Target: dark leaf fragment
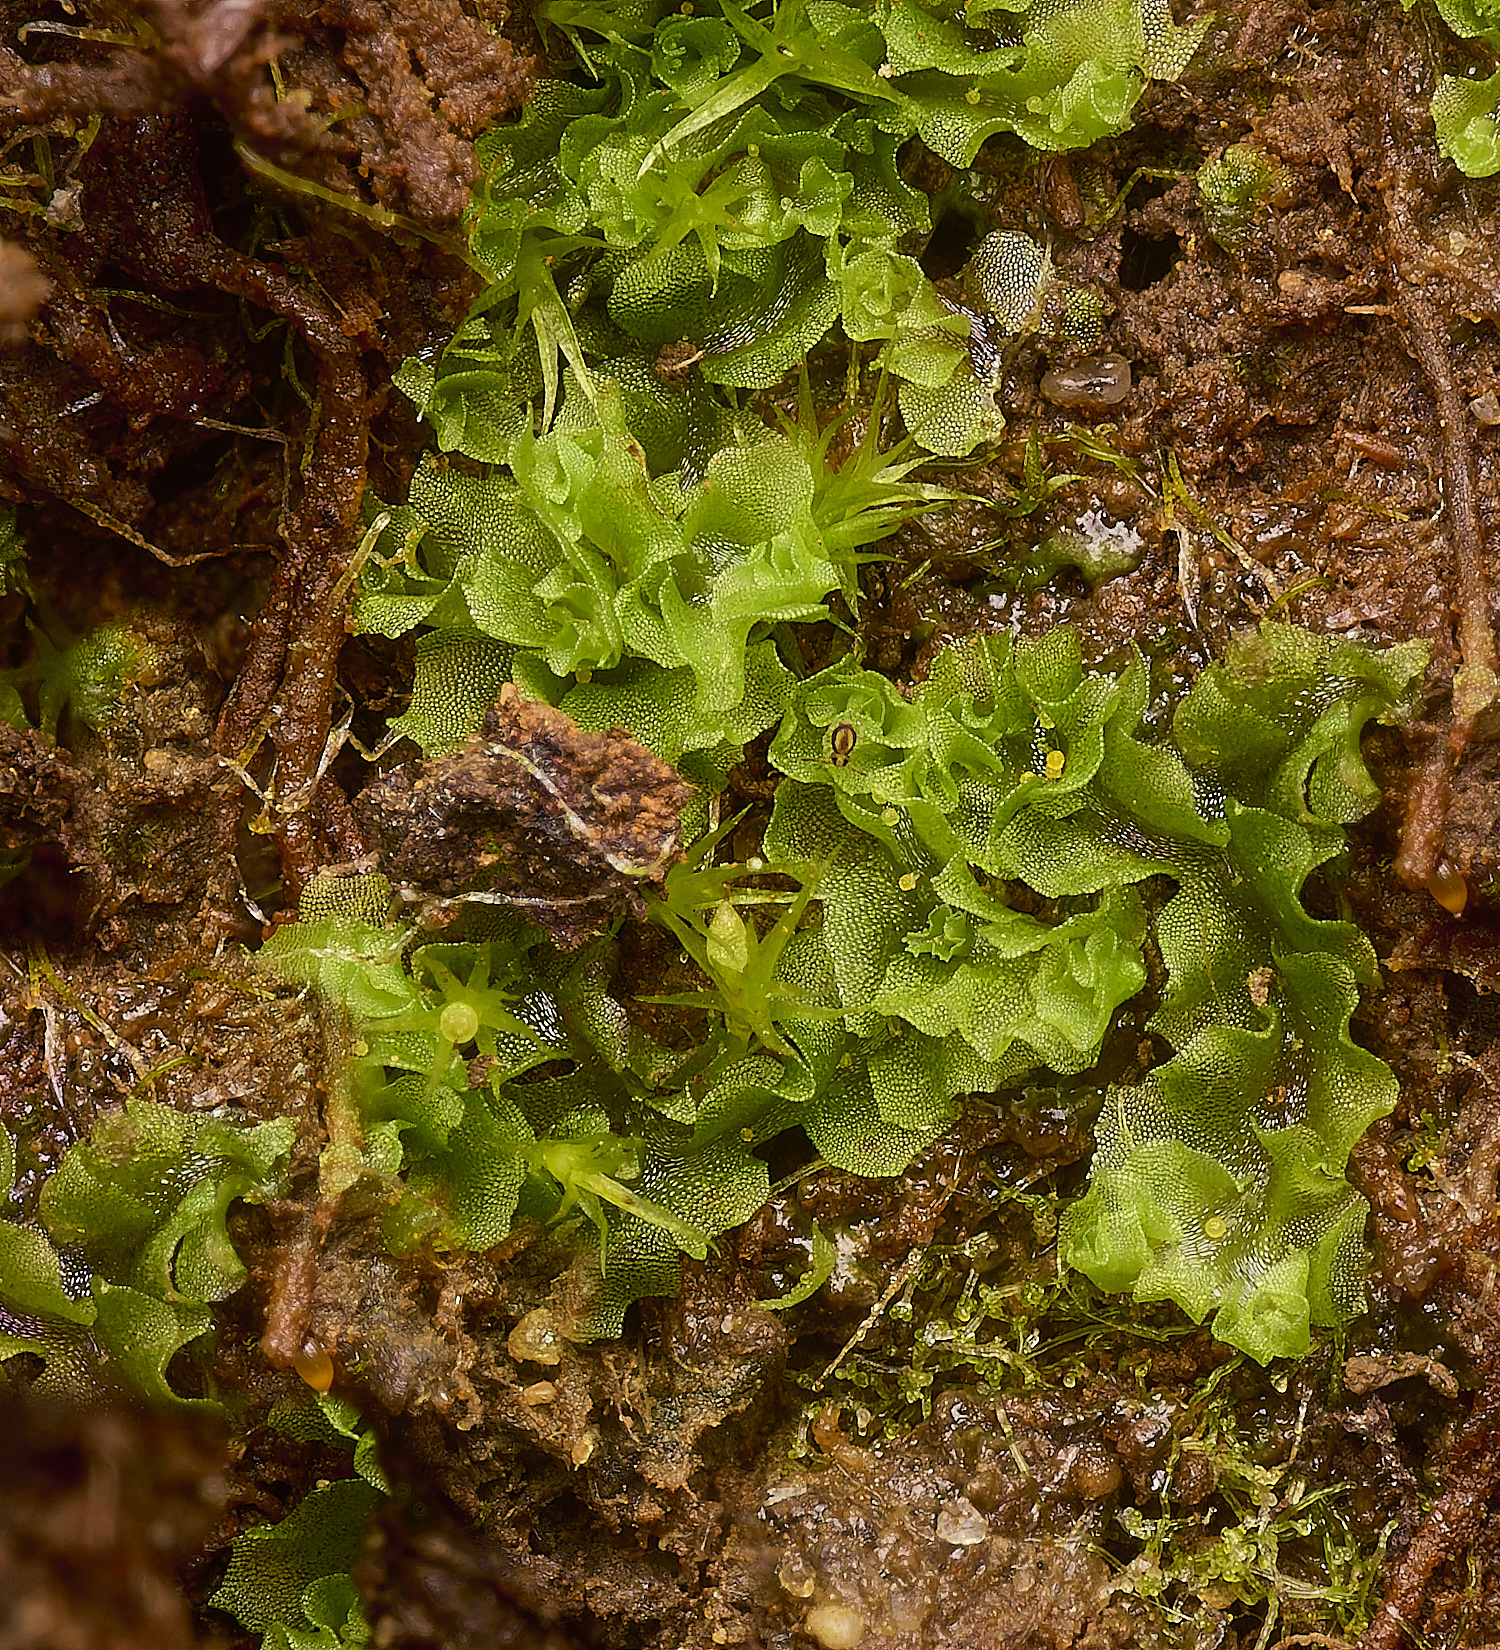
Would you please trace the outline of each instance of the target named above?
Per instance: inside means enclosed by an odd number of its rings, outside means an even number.
[[[582,730],[563,710],[525,700],[507,683],[475,736],[456,754],[382,776],[358,797],[355,811],[384,848],[388,873],[420,894],[463,897],[516,905],[532,917],[564,948],[574,947],[623,909],[644,913],[643,886],[659,883],[680,856],[680,814],[692,789],[665,763],[617,727],[601,733]]]

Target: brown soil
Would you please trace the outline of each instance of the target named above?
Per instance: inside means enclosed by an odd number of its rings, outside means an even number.
[[[1352,1172],[1374,1208],[1372,1311],[1282,1380],[1237,1367],[1214,1390],[1264,1470],[1296,1458],[1303,1489],[1337,1485],[1351,1543],[1384,1553],[1367,1650],[1500,1640],[1500,1322],[1494,1304],[1500,1121],[1500,853],[1496,718],[1453,687],[1493,664],[1492,544],[1500,511],[1500,196],[1436,157],[1427,108],[1442,31],[1382,3],[1229,0],[1183,81],[1148,91],[1131,133],[1079,156],[1042,158],[997,139],[960,180],[932,161],[918,181],[976,216],[1048,239],[1061,274],[1107,298],[1106,349],[1132,363],[1133,389],[1119,406],[1062,409],[1043,397],[1044,351],[1023,348],[1004,391],[1013,440],[959,483],[993,497],[1021,472],[1032,422],[1081,476],[1015,532],[974,506],[909,524],[868,578],[862,622],[871,662],[905,681],[954,633],[1071,620],[1101,657],[1139,641],[1168,696],[1260,612],[1379,641],[1423,637],[1433,656],[1419,719],[1366,741],[1386,799],[1321,897],[1361,923],[1387,967],[1355,1030],[1401,1077],[1401,1105],[1358,1149]],[[344,632],[344,600],[364,487],[396,497],[422,445],[389,373],[449,337],[475,289],[452,235],[474,173],[473,134],[520,104],[544,48],[530,26],[482,4],[89,2],[74,9],[0,3],[4,154],[47,156],[0,218],[0,498],[21,504],[38,609],[75,634],[127,619],[157,660],[122,731],[58,748],[0,729],[0,852],[34,851],[31,873],[0,892],[0,1121],[21,1139],[21,1212],[64,1149],[152,1063],[173,1104],[298,1115],[303,1169],[316,1151],[325,1034],[314,1013],[237,991],[238,952],[317,870],[369,852],[366,771],[350,749],[323,763],[344,706],[372,741],[409,689],[409,654]],[[805,1177],[688,1274],[680,1300],[644,1304],[625,1341],[582,1347],[543,1334],[567,1257],[526,1233],[492,1254],[389,1263],[334,1220],[312,1248],[313,1197],[235,1216],[252,1281],[228,1306],[216,1377],[258,1416],[299,1386],[256,1350],[268,1316],[360,1353],[355,1395],[380,1422],[398,1491],[375,1527],[360,1578],[380,1646],[804,1646],[866,1623],[866,1642],[906,1647],[1256,1645],[1265,1609],[1205,1580],[1185,1621],[1127,1571],[1122,1510],[1223,1530],[1231,1500],[1203,1407],[1227,1351],[1159,1309],[1094,1326],[1068,1353],[1045,1225],[1015,1192],[1076,1188],[1090,1141],[1053,1095],[1034,1090],[976,1113],[898,1183]],[[0,1642],[19,1647],[254,1642],[219,1612],[186,1613],[212,1591],[235,1532],[292,1505],[335,1459],[257,1427],[236,1437],[105,1411],[65,1431],[29,1419],[26,1449],[0,1461]],[[1014,567],[1045,526],[1097,508],[1145,541],[1137,568],[1094,586],[1066,567],[1031,588]],[[1018,1302],[1008,1363],[914,1356],[922,1321],[958,1323],[946,1278],[972,1276]],[[1208,236],[1193,173],[1239,141],[1274,163],[1276,190],[1232,254]],[[812,1306],[779,1316],[753,1306],[803,1270],[812,1220],[840,1234],[844,1260]],[[1327,1608],[1296,1596],[1297,1541],[1287,1537],[1276,1640],[1339,1644]],[[956,209],[934,235],[929,273],[954,275],[977,231]],[[1067,420],[1102,426],[1139,478],[1081,454]],[[0,597],[11,666],[31,648],[17,594]],[[359,203],[353,212],[277,185],[278,169]],[[26,946],[45,946],[60,984],[27,985]],[[754,752],[734,777],[747,801],[767,791]],[[1184,484],[1170,520],[1157,503],[1172,463]],[[274,764],[280,808],[257,801]]]

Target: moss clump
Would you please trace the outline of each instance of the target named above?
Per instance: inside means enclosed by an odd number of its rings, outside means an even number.
[[[1196,181],[1203,207],[1205,226],[1212,237],[1227,252],[1238,255],[1249,245],[1255,233],[1257,218],[1278,185],[1280,175],[1274,162],[1251,144],[1232,144],[1199,168]]]
[[[161,1402],[183,1402],[165,1373],[175,1353],[212,1328],[210,1305],[236,1292],[247,1276],[225,1226],[230,1207],[238,1199],[262,1201],[279,1191],[279,1173],[296,1133],[292,1120],[281,1118],[245,1128],[221,1119],[196,1118],[138,1096],[98,1123],[89,1139],[73,1146],[42,1190],[38,1223],[0,1222],[0,1310],[7,1328],[0,1335],[0,1360],[28,1352],[45,1361],[33,1390],[45,1395],[83,1400],[123,1383]],[[10,1186],[16,1158],[10,1136],[0,1129],[0,1183]]]

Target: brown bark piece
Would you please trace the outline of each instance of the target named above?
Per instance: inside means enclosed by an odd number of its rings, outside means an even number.
[[[680,813],[692,791],[673,769],[620,730],[586,732],[560,709],[528,702],[508,683],[463,751],[424,765],[418,773],[398,770],[380,778],[356,799],[356,815],[385,847],[390,875],[422,895],[454,896],[521,906],[564,948],[572,948],[603,927],[623,906],[639,913],[644,909],[643,886],[659,884],[680,853]]]

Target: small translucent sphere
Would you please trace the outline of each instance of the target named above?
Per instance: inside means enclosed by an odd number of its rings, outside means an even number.
[[[1468,896],[1468,886],[1465,878],[1444,861],[1439,863],[1427,883],[1428,890],[1434,899],[1455,917],[1461,915],[1466,905]]]
[[[479,1014],[470,1004],[459,1002],[446,1004],[439,1016],[439,1029],[442,1036],[454,1044],[459,1045],[472,1041],[477,1034],[480,1024]]]
[[[332,1387],[335,1370],[331,1355],[324,1349],[309,1342],[293,1359],[293,1367],[302,1380],[317,1393],[327,1393]]]
[[[826,1650],[853,1650],[864,1638],[868,1626],[860,1611],[846,1605],[825,1604],[817,1606],[808,1613],[804,1623],[804,1631]]]

